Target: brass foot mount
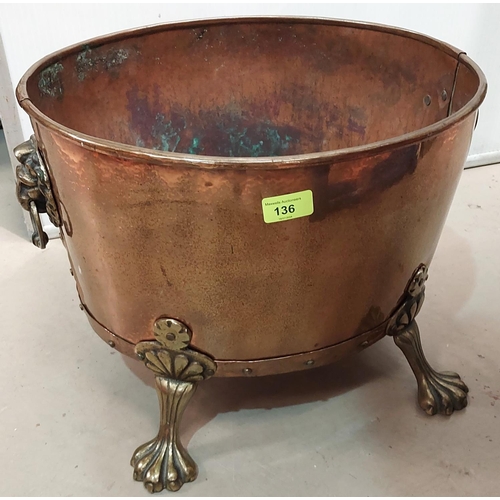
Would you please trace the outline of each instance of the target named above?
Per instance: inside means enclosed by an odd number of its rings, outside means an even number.
[[[425,296],[425,282],[428,276],[428,271],[426,266],[422,264],[418,267],[408,285],[401,304],[392,316],[387,327],[387,334],[393,337],[395,343],[401,350],[407,359],[417,381],[418,389],[418,401],[421,408],[429,415],[441,414],[450,415],[455,411],[461,410],[467,406],[467,398],[468,388],[457,373],[451,372],[439,372],[433,369],[428,362],[423,351],[418,327],[415,318],[422,306]]]
[[[183,446],[179,437],[179,425],[184,411],[195,391],[198,382],[213,376],[216,370],[216,364],[209,356],[187,348],[192,336],[188,327],[175,319],[161,318],[156,321],[154,328],[155,341],[138,343],[135,352],[156,375],[156,386],[160,407],[160,427],[157,437],[139,447],[134,453],[130,463],[134,469],[134,479],[143,482],[147,490],[152,493],[165,490],[178,491],[184,483],[194,481],[198,473],[197,465]]]

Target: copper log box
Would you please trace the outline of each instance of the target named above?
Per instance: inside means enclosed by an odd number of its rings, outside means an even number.
[[[484,74],[464,52],[427,36],[386,26],[323,19],[278,17],[221,19],[158,25],[97,38],[51,54],[30,68],[17,87],[17,100],[31,118],[35,136],[16,148],[18,198],[33,220],[33,242],[43,249],[48,241],[38,217],[44,211],[61,231],[82,307],[98,336],[121,352],[141,360],[155,373],[162,419],[157,437],[138,448],[131,459],[135,477],[150,491],[175,490],[197,477],[197,466],[179,441],[178,428],[182,413],[199,382],[210,377],[254,377],[314,368],[363,349],[389,334],[407,358],[417,380],[419,405],[429,414],[449,414],[467,405],[467,387],[455,372],[436,372],[425,359],[415,318],[423,302],[427,273],[467,155],[486,85]]]

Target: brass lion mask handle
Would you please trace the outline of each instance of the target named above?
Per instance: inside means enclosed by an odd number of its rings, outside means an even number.
[[[47,213],[51,222],[58,228],[61,224],[60,217],[52,190],[50,180],[47,169],[37,147],[36,139],[33,135],[29,140],[19,145],[14,149],[14,153],[17,159],[20,163],[16,169],[16,189],[18,201],[25,210],[29,211],[33,227],[32,241],[34,245],[41,249],[45,248],[49,239],[47,235],[43,230],[39,214],[42,213]]]

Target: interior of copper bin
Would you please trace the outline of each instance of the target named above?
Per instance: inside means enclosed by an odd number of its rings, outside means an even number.
[[[463,64],[457,74],[457,57],[427,43],[405,36],[357,27],[299,22],[241,22],[164,29],[118,37],[105,43],[83,45],[52,61],[29,79],[28,92],[34,105],[56,122],[84,134],[139,147],[178,153],[230,157],[253,157],[304,154],[359,146],[400,136],[438,122],[465,105],[477,90],[478,78]]]

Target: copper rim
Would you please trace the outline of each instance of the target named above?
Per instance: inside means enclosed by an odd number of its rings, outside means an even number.
[[[266,17],[238,17],[166,23],[128,30],[87,40],[53,53],[34,64],[23,76],[16,89],[16,95],[20,105],[29,115],[43,125],[87,149],[111,156],[159,164],[167,163],[187,167],[218,169],[260,169],[279,168],[283,169],[310,166],[331,161],[337,162],[382,152],[388,149],[420,142],[451,127],[476,111],[484,99],[487,88],[486,78],[481,70],[464,52],[436,39],[419,33],[384,25],[359,22],[307,17]],[[153,33],[157,31],[200,27],[210,25],[237,23],[241,22],[270,23],[306,23],[348,27],[378,31],[417,40],[433,46],[454,57],[477,75],[479,82],[477,91],[472,99],[460,110],[448,117],[422,129],[386,140],[359,146],[329,151],[291,156],[269,157],[247,157],[229,158],[217,156],[189,155],[181,153],[162,152],[102,139],[81,133],[59,124],[40,111],[30,100],[27,90],[27,80],[41,68],[80,50],[83,45],[100,45],[134,36]]]

